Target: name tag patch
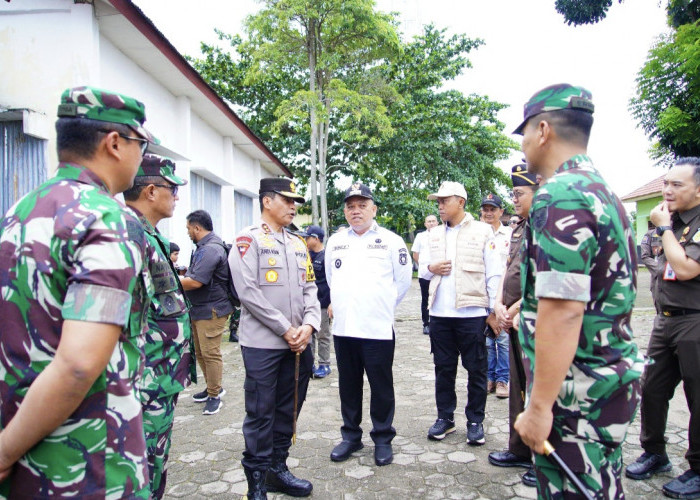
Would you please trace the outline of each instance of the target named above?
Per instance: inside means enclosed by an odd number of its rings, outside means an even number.
[[[667,262],[665,266],[663,276],[663,280],[668,281],[674,281],[677,279],[675,273],[669,263]]]

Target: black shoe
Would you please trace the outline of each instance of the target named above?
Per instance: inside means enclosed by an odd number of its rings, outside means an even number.
[[[475,446],[483,445],[485,442],[484,431],[482,423],[472,423],[468,422],[467,427],[467,444]]]
[[[266,475],[265,471],[253,470],[244,468],[245,475],[248,483],[248,490],[246,498],[249,500],[267,500],[265,481]]]
[[[365,446],[360,442],[353,442],[344,440],[336,446],[334,448],[330,456],[331,460],[337,462],[341,462],[347,460],[351,455],[353,453],[363,448]]]
[[[220,397],[209,397],[207,401],[204,409],[202,413],[205,415],[210,415],[215,414],[219,412],[222,406],[221,399]]]
[[[230,333],[229,338],[229,342],[239,342],[239,338],[235,330],[231,330]]]
[[[657,454],[646,452],[644,452],[635,462],[627,466],[625,473],[627,477],[636,480],[648,479],[649,478],[656,473],[670,471],[672,466],[666,454]]]
[[[700,498],[700,475],[691,469],[685,472],[670,482],[665,484],[662,489],[663,493],[667,496],[674,498],[689,499],[693,499]]]
[[[520,467],[529,468],[532,466],[532,462],[529,457],[521,457],[516,455],[508,450],[492,452],[488,455],[488,459],[491,464],[500,467]]]
[[[535,472],[534,467],[531,466],[525,474],[521,478],[521,482],[525,485],[531,487],[536,487],[537,485],[536,473]]]
[[[452,433],[456,431],[454,420],[442,419],[437,419],[435,423],[431,426],[428,432],[428,439],[435,440],[441,440],[445,438],[447,434]]]
[[[375,445],[374,455],[375,459],[375,464],[378,466],[383,466],[391,464],[393,460],[393,452],[391,444],[383,444],[381,445]]]
[[[313,489],[313,484],[309,481],[295,477],[289,470],[285,464],[274,464],[268,469],[265,483],[268,492],[280,492],[290,496],[299,497],[305,497],[310,495]]]
[[[425,335],[429,335],[430,331],[429,330],[429,325],[424,325],[423,328],[423,334]]]

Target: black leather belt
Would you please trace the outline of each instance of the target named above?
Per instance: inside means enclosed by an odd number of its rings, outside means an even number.
[[[700,314],[700,309],[663,309],[661,312],[662,315],[666,317],[672,317],[688,315],[696,314]]]

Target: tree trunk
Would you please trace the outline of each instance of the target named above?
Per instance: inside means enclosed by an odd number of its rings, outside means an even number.
[[[314,103],[310,106],[310,172],[309,180],[310,194],[312,206],[312,221],[314,225],[318,225],[319,215],[317,193],[317,152],[318,148],[317,125],[317,118]],[[316,93],[316,70],[315,29],[312,22],[307,31],[307,49],[309,60],[310,91],[314,94]]]
[[[328,234],[328,219],[327,196],[327,171],[326,167],[327,163],[327,140],[329,128],[329,119],[326,119],[324,123],[320,123],[319,126],[320,133],[319,134],[319,170],[320,192],[320,197],[322,225],[325,233]]]

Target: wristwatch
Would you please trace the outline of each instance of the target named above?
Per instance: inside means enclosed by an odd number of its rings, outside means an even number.
[[[668,230],[672,230],[672,227],[670,226],[658,226],[656,229],[656,233],[658,236],[662,236],[664,232]]]

